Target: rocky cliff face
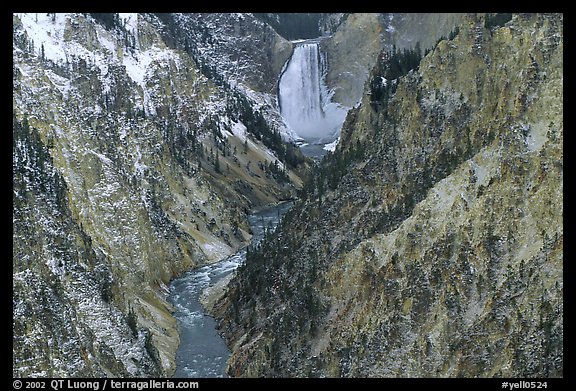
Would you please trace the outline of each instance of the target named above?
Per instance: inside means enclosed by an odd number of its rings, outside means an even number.
[[[441,41],[421,62],[418,68],[395,80],[387,80],[376,67],[366,86],[378,84],[389,92],[385,99],[366,88],[361,105],[349,113],[337,151],[326,159],[312,183],[305,189],[305,199],[288,214],[278,232],[251,253],[215,310],[232,349],[228,373],[233,376],[275,376],[542,377],[563,375],[563,198],[563,15],[516,15],[505,25],[486,28],[483,14],[464,17],[455,38]]]
[[[233,13],[201,13],[197,14],[174,14],[173,19],[178,38],[195,56],[202,63],[215,69],[228,82],[244,84],[254,91],[275,94],[277,81],[282,68],[292,52],[292,44],[280,36],[267,24],[256,18],[251,14]]]
[[[251,208],[293,196],[302,182],[292,170],[302,159],[294,148],[282,142],[279,130],[261,114],[262,104],[248,79],[231,86],[216,66],[170,38],[170,27],[153,15],[130,14],[112,18],[75,14],[14,14],[13,19],[13,173],[13,240],[14,376],[164,376],[172,374],[178,337],[170,306],[166,301],[167,283],[174,276],[194,266],[218,260],[246,244],[250,236],[246,216]],[[259,50],[272,52],[279,43],[265,39]],[[247,27],[239,21],[240,34]]]
[[[277,128],[285,140],[294,140],[298,138],[284,123],[279,113],[277,98],[277,83],[284,65],[292,53],[292,43],[278,35],[271,26],[257,18],[253,14],[233,13],[194,13],[190,14],[160,14],[167,24],[163,30],[173,45],[178,45],[191,54],[199,68],[219,85],[226,85],[234,87],[250,98],[254,107],[259,111],[273,127]]]
[[[326,54],[328,62],[328,71],[326,77],[327,86],[335,92],[332,100],[350,108],[355,105],[361,100],[364,84],[368,77],[370,71],[376,63],[378,54],[383,50],[391,51],[394,45],[397,49],[413,48],[418,42],[422,51],[433,46],[440,37],[448,35],[462,18],[463,14],[419,14],[415,13],[409,14],[396,13],[390,14],[363,13],[345,14],[332,14],[324,18],[326,26],[334,25],[338,26],[331,36],[323,42],[323,50]]]

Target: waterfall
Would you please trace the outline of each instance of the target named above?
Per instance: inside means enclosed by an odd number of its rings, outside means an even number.
[[[331,101],[330,96],[324,82],[324,68],[319,49],[318,42],[306,42],[297,44],[280,79],[279,86],[279,101],[281,114],[285,121],[297,135],[308,141],[320,143],[330,142],[336,139],[346,115],[347,109]]]

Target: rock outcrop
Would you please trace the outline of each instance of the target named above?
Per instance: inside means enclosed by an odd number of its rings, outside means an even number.
[[[336,31],[327,39],[323,43],[322,49],[326,55],[328,63],[328,71],[326,77],[327,86],[334,91],[333,101],[348,107],[354,107],[361,100],[364,84],[377,60],[379,54],[383,49],[390,52],[395,46],[399,50],[413,48],[418,42],[423,52],[427,48],[431,48],[442,36],[447,37],[462,18],[463,14],[420,14],[416,13],[406,14],[399,13],[387,14],[365,13],[356,13],[343,16],[336,14],[325,20],[338,22]]]

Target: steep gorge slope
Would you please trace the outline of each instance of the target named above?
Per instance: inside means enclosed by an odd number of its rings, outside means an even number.
[[[267,121],[277,128],[286,139],[294,140],[298,137],[284,124],[279,114],[277,99],[277,83],[284,65],[290,57],[293,47],[292,43],[281,37],[267,24],[256,18],[253,14],[231,13],[192,13],[188,14],[162,14],[167,24],[167,36],[178,41],[172,44],[180,44],[195,60],[204,73],[212,76],[218,85],[229,85],[237,88],[252,99],[256,107],[265,116]]]
[[[214,311],[233,351],[228,370],[231,376],[273,376],[526,377],[563,376],[563,195],[563,16],[557,14],[519,15],[503,26],[485,27],[484,15],[467,15],[459,26],[459,32],[453,39],[441,41],[421,62],[419,68],[396,80],[385,80],[386,62],[372,72],[360,106],[349,113],[338,148],[305,191],[306,198],[287,214],[280,229],[257,249],[253,249]],[[379,85],[389,94],[376,94],[370,86]]]
[[[174,276],[194,266],[218,260],[246,244],[250,236],[246,218],[251,208],[293,197],[302,180],[292,170],[302,159],[292,146],[282,142],[279,130],[265,120],[248,85],[217,85],[217,69],[207,77],[199,66],[200,60],[168,40],[166,25],[154,15],[132,14],[98,21],[86,14],[14,14],[13,19],[13,227],[13,331],[13,376],[167,376],[174,372],[174,355],[179,341],[170,306],[166,301],[167,283]]]

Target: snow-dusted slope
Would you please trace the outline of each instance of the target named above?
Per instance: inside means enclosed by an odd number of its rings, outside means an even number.
[[[292,44],[277,34],[270,26],[256,18],[252,14],[234,13],[193,13],[191,14],[173,14],[165,19],[171,19],[182,44],[196,59],[204,73],[209,75],[219,83],[229,85],[239,89],[251,102],[256,109],[264,113],[267,121],[282,134],[283,139],[292,141],[299,138],[284,122],[279,113],[277,98],[277,84],[284,66],[292,52]]]
[[[220,259],[248,241],[246,214],[253,207],[292,196],[294,189],[289,181],[300,182],[287,163],[283,173],[269,172],[264,165],[279,158],[265,144],[286,152],[242,90],[218,85],[204,75],[188,51],[168,45],[163,23],[152,15],[121,14],[113,26],[107,28],[87,14],[14,14],[13,19],[13,49],[14,173],[14,235],[13,239],[14,301],[14,376],[155,376],[171,374],[178,338],[164,287],[171,277],[193,266]]]

